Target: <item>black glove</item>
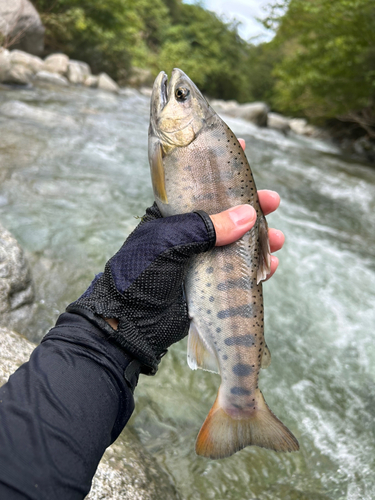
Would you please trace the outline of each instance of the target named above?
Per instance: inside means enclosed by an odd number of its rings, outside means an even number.
[[[67,307],[67,311],[83,315],[100,327],[110,339],[141,363],[141,373],[155,374],[161,358],[166,352],[169,346],[187,335],[189,326],[189,317],[182,284],[192,257],[196,254],[207,251],[214,247],[216,239],[215,229],[209,216],[203,211],[163,218],[155,203],[146,213],[141,222],[127,239],[122,247],[106,264],[104,273],[97,276],[83,295]],[[119,319],[118,329],[114,330],[103,318]]]

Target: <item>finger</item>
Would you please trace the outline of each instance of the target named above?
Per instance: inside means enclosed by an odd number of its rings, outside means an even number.
[[[245,150],[246,144],[244,139],[240,138],[238,140],[243,150]]]
[[[279,263],[279,259],[276,256],[272,255],[271,256],[271,262],[270,266],[271,270],[264,281],[267,281],[275,272],[277,268]]]
[[[280,197],[278,193],[274,191],[268,190],[259,190],[258,192],[259,202],[264,215],[267,215],[277,209],[280,203]]]
[[[222,246],[236,241],[252,228],[256,220],[256,213],[253,207],[249,205],[239,205],[218,214],[215,214],[210,216],[215,227],[216,235],[216,246]]]
[[[285,241],[285,237],[282,231],[273,228],[269,228],[268,232],[270,247],[271,252],[275,252],[279,250],[283,247]]]

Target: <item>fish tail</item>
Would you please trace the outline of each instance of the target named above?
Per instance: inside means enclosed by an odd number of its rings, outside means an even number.
[[[297,451],[299,447],[298,441],[285,425],[274,415],[267,405],[261,392],[258,388],[255,394],[255,410],[248,412],[243,412],[243,418],[240,414],[235,417],[229,415],[219,403],[219,397],[217,397],[198,435],[196,443],[196,453],[207,458],[216,459],[228,457],[247,446],[252,445],[285,452]]]

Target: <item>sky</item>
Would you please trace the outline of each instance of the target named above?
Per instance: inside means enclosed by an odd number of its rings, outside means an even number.
[[[264,17],[265,13],[264,9],[268,4],[273,3],[271,0],[202,0],[201,2],[203,7],[214,12],[220,16],[224,16],[224,21],[235,20],[242,22],[238,29],[239,35],[245,40],[254,43],[266,42],[272,39],[273,34],[264,28],[262,24],[255,19],[258,17]],[[195,0],[183,0],[187,3],[195,3]]]

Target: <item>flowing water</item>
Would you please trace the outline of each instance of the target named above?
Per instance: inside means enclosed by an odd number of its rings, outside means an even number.
[[[156,377],[142,377],[136,392],[136,410],[129,424],[146,448],[169,474],[182,499],[241,499],[276,500],[375,499],[375,331],[375,169],[342,158],[333,146],[314,140],[284,136],[276,132],[257,128],[241,120],[227,119],[236,134],[247,139],[247,152],[258,187],[277,190],[283,199],[280,209],[268,217],[270,226],[280,228],[286,235],[286,247],[279,253],[280,265],[275,277],[264,285],[266,339],[272,353],[272,365],[261,373],[260,386],[270,407],[299,439],[301,451],[293,454],[280,454],[250,446],[227,460],[213,461],[197,457],[194,452],[195,438],[214,400],[219,383],[218,375],[200,371],[191,372],[186,363],[186,340],[174,346],[164,360]],[[17,238],[26,251],[33,270],[38,302],[37,315],[23,333],[36,341],[48,329],[65,306],[83,292],[94,275],[117,249],[153,199],[147,157],[147,138],[149,99],[131,91],[118,96],[91,90],[8,89],[0,92],[0,220]]]

